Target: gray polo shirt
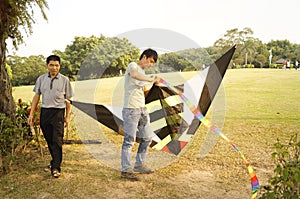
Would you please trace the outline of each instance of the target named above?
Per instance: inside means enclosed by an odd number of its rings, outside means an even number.
[[[42,95],[42,107],[45,108],[65,108],[66,104],[65,99],[69,99],[74,96],[73,92],[69,79],[65,76],[59,73],[56,77],[52,79],[49,73],[48,73],[38,77],[35,86],[33,90],[36,94]]]

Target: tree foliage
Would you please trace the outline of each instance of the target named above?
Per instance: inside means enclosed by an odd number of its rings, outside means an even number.
[[[35,82],[39,75],[46,73],[47,71],[45,64],[45,57],[41,55],[37,56],[32,55],[32,56],[27,57],[9,56],[7,58],[7,64],[9,64],[10,65],[13,72],[12,79],[12,85],[14,86],[27,85],[31,85],[35,84]]]
[[[300,48],[299,44],[293,44],[286,40],[273,40],[266,44],[263,44],[259,39],[252,36],[254,32],[249,28],[245,28],[241,31],[236,28],[227,31],[222,38],[219,39],[215,42],[213,47],[209,47],[207,51],[214,51],[211,49],[219,49],[222,53],[231,46],[237,44],[237,49],[233,58],[233,63],[242,66],[247,66],[248,64],[252,64],[256,67],[270,67],[270,50],[272,50],[272,58],[271,63],[274,63],[281,58],[286,59],[293,61],[300,59]]]
[[[75,40],[71,44],[67,46],[64,52],[56,50],[52,51],[61,57],[62,61],[61,72],[66,75],[72,80],[78,79],[79,80],[99,78],[103,76],[111,76],[118,75],[120,70],[124,70],[130,62],[138,59],[139,55],[139,49],[132,45],[127,39],[114,37],[110,38],[100,35],[100,37],[93,36],[89,37],[75,37]]]
[[[162,68],[163,67],[173,68],[174,71],[181,71],[185,69],[187,66],[188,68],[192,67],[192,66],[191,62],[184,58],[178,55],[177,53],[172,52],[170,53],[164,54],[160,56],[159,62]]]
[[[33,9],[34,11],[35,6],[38,6],[45,20],[46,18],[44,8],[48,6],[45,0],[1,0],[0,9],[0,66],[0,80],[1,84],[0,93],[0,112],[1,112],[10,117],[13,118],[15,114],[15,106],[13,101],[11,80],[10,79],[6,69],[6,49],[7,51],[6,43],[7,39],[11,38],[13,45],[16,49],[19,44],[23,43],[23,35],[21,29],[28,35],[32,33],[32,24],[35,23]]]
[[[268,49],[272,49],[272,52],[274,61],[278,60],[281,58],[288,60],[294,61],[297,60],[299,61],[300,59],[300,45],[298,44],[292,44],[290,41],[286,40],[273,40],[266,44]]]
[[[124,70],[130,62],[138,60],[139,56],[139,49],[134,46],[125,38],[120,38],[114,37],[112,38],[108,38],[103,42],[99,45],[95,47],[85,59],[81,66],[81,70],[79,74],[79,79],[84,79],[99,78],[103,76],[113,76],[119,74],[119,70]]]
[[[79,71],[82,64],[91,51],[102,42],[107,39],[106,38],[105,36],[101,35],[100,37],[93,36],[89,37],[82,37],[76,36],[71,44],[66,46],[65,51],[62,51],[54,50],[53,53],[61,57],[61,73],[62,73],[67,76],[72,80],[75,80],[78,72]]]
[[[16,49],[18,45],[23,43],[23,35],[20,27],[24,27],[22,29],[28,35],[32,34],[32,26],[35,22],[34,15],[34,10],[35,6],[38,6],[44,19],[47,19],[44,9],[45,7],[48,8],[48,3],[44,0],[1,0],[0,9],[0,32],[1,40],[4,41],[9,38],[11,38]]]
[[[236,28],[229,30],[227,30],[227,31],[222,38],[218,39],[214,44],[215,46],[224,47],[228,47],[232,46],[236,44],[245,44],[248,40],[252,40],[254,38],[250,36],[253,35],[253,31],[251,28],[247,27],[240,31]]]

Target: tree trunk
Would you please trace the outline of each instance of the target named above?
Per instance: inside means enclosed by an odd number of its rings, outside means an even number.
[[[12,94],[12,85],[9,77],[7,73],[5,65],[6,65],[6,53],[5,55],[6,49],[6,44],[4,39],[2,38],[0,38],[1,43],[0,54],[1,61],[0,66],[0,85],[1,83],[0,90],[0,112],[3,113],[12,119],[15,117],[16,110],[15,109],[15,105]]]

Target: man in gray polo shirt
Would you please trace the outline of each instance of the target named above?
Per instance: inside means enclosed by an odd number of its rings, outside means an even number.
[[[61,170],[60,166],[62,161],[62,149],[64,130],[64,126],[68,126],[69,122],[71,107],[71,103],[66,103],[65,99],[69,99],[73,97],[73,93],[69,79],[65,76],[59,73],[60,67],[60,56],[52,55],[47,58],[46,63],[47,68],[49,73],[39,76],[36,82],[35,86],[33,90],[35,93],[32,102],[31,110],[29,115],[28,122],[33,127],[33,118],[34,112],[39,102],[41,94],[42,96],[42,103],[40,117],[40,124],[42,131],[47,143],[49,151],[51,155],[52,159],[48,168],[50,169],[53,177],[58,178],[60,175]]]

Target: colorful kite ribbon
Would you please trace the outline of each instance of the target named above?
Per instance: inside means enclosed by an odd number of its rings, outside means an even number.
[[[195,105],[194,105],[189,101],[187,97],[186,97],[179,91],[173,86],[160,77],[158,82],[170,88],[180,96],[180,97],[183,101],[189,108],[194,115],[207,127],[212,131],[216,133],[229,143],[235,150],[243,159],[245,163],[249,173],[250,177],[252,190],[252,194],[251,199],[256,199],[257,193],[260,186],[258,180],[258,179],[253,169],[250,165],[250,164],[247,160],[244,155],[233,142],[226,137],[217,127],[205,118],[201,112],[197,109]]]

